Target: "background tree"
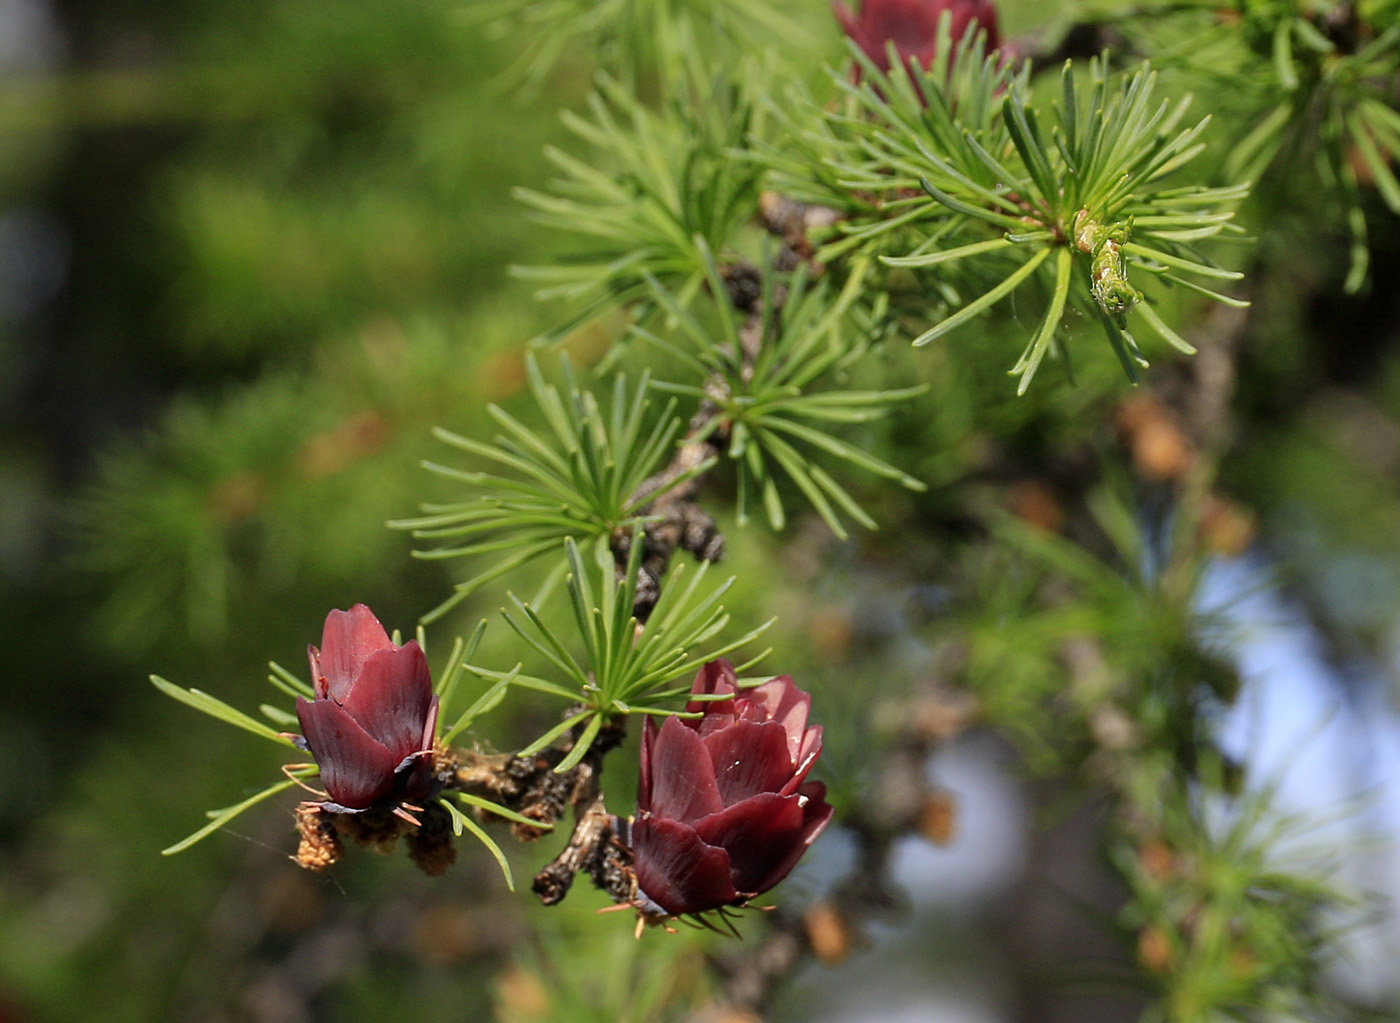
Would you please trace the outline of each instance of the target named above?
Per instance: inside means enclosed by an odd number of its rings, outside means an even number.
[[[1400,13],[1394,3],[999,4],[996,49],[951,18],[926,51],[881,53],[819,3],[633,5],[513,0],[461,6],[337,3],[36,9],[5,86],[6,212],[0,226],[5,356],[4,607],[20,656],[4,714],[0,995],[16,1018],[160,1018],[350,1019],[395,1013],[544,1019],[839,1018],[848,971],[880,978],[853,1018],[871,1018],[957,990],[989,1019],[1331,1019],[1394,1012],[1389,976],[1336,972],[1341,953],[1387,947],[1356,868],[1382,861],[1293,805],[1289,779],[1259,753],[1272,741],[1364,718],[1374,766],[1394,743],[1390,671],[1397,604],[1394,357]],[[407,633],[420,615],[448,734],[489,777],[520,749],[593,780],[556,801],[555,833],[523,846],[479,808],[529,809],[508,792],[464,787],[447,820],[482,834],[445,878],[424,878],[404,859],[349,854],[329,880],[291,867],[293,797],[280,794],[174,859],[154,855],[203,823],[199,812],[277,781],[275,757],[139,683],[152,670],[291,729],[262,663],[294,664],[330,609],[361,601]],[[751,674],[789,672],[812,693],[834,823],[769,914],[746,914],[743,943],[706,933],[632,935],[585,884],[549,910],[506,890],[491,847],[554,895],[597,842],[590,810],[632,811],[637,707],[680,710],[694,669],[720,651],[748,661]],[[1314,684],[1339,710],[1276,718],[1252,744],[1236,737],[1277,677],[1252,673],[1246,590],[1263,585],[1330,671]],[[1001,879],[956,909],[910,863],[930,841],[965,876],[1019,846]],[[1357,823],[1368,762],[1339,760],[1326,776],[1336,818]],[[889,2],[845,13],[850,27],[927,5]]]

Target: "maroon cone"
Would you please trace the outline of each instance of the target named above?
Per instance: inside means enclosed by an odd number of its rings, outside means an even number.
[[[361,811],[377,803],[417,802],[429,794],[432,783],[432,752],[438,708],[426,659],[416,640],[400,646],[393,643],[369,608],[359,603],[348,611],[332,610],[326,620],[321,648],[308,647],[315,699],[297,698],[296,710],[307,747],[320,767],[321,781],[332,802],[323,805],[330,810]]]
[[[832,809],[825,801],[825,785],[804,780],[821,752],[822,727],[806,725],[811,698],[784,675],[754,689],[738,691],[731,663],[718,659],[701,668],[691,694],[732,697],[716,701],[691,700],[686,710],[705,714],[699,719],[667,718],[661,727],[649,717],[643,731],[638,813],[632,827],[632,848],[642,910],[657,915],[695,914],[745,901],[773,887],[786,876],[831,819]]]
[[[888,71],[887,42],[893,42],[899,56],[908,63],[916,62],[927,70],[935,54],[938,22],[944,11],[950,12],[950,36],[955,43],[976,26],[985,30],[987,51],[996,50],[999,45],[996,8],[990,0],[862,0],[859,15],[854,15],[844,3],[835,3],[834,11],[844,31],[882,71]]]

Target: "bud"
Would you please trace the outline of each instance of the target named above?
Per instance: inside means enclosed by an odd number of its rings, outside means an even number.
[[[979,26],[986,32],[988,51],[996,49],[999,44],[996,10],[991,0],[863,0],[858,17],[843,3],[834,4],[835,14],[844,31],[882,71],[888,71],[887,43],[892,41],[899,56],[908,63],[916,62],[927,70],[935,54],[939,20],[945,11],[950,13],[950,36],[955,43]]]
[[[694,914],[743,903],[783,880],[831,818],[833,810],[825,801],[825,785],[804,780],[822,750],[822,727],[806,725],[811,697],[783,675],[752,689],[738,691],[730,662],[718,659],[701,668],[691,693],[724,697],[713,701],[691,700],[686,710],[704,715],[693,720],[670,716],[660,728],[649,717],[643,732],[638,809],[631,831],[639,910],[652,917]]]
[[[296,712],[304,734],[304,744],[320,767],[322,785],[330,799],[321,808],[334,812],[355,813],[377,805],[393,806],[426,798],[432,787],[432,749],[438,709],[425,656],[415,640],[401,646],[394,644],[369,608],[359,603],[347,611],[332,610],[325,621],[322,648],[308,647],[315,699],[297,698]]]

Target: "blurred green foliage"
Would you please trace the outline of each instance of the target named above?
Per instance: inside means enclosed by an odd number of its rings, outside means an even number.
[[[0,613],[16,655],[0,717],[0,1007],[19,1019],[173,1020],[450,1018],[655,1020],[674,972],[697,977],[705,939],[633,943],[622,920],[591,915],[604,900],[583,889],[552,914],[507,897],[491,857],[471,842],[446,880],[423,879],[404,858],[354,854],[333,879],[306,875],[290,865],[292,796],[173,860],[157,852],[202,823],[201,813],[266,783],[281,761],[268,749],[160,697],[144,680],[150,671],[256,707],[269,657],[296,668],[328,609],[363,600],[401,631],[452,592],[443,563],[410,559],[411,538],[382,524],[462,496],[416,464],[440,456],[431,428],[489,438],[488,403],[529,416],[524,345],[569,312],[535,300],[508,265],[546,266],[573,244],[532,220],[511,189],[544,190],[559,171],[544,149],[583,156],[555,108],[585,112],[595,70],[617,71],[619,33],[489,32],[462,3],[167,3],[59,6],[68,44],[60,65],[0,79],[0,228],[38,210],[34,263],[67,260],[61,295],[36,309],[0,308]],[[1005,376],[1051,296],[1039,293],[916,353],[902,343],[928,325],[896,314],[837,382],[842,389],[927,388],[841,436],[929,486],[918,495],[858,472],[838,480],[880,529],[840,544],[812,513],[791,513],[783,536],[733,521],[736,474],[715,474],[715,503],[737,582],[724,598],[738,634],[778,614],[769,666],[813,689],[830,750],[824,768],[839,805],[858,802],[885,715],[954,648],[965,684],[1032,773],[1078,771],[1113,701],[1159,712],[1140,728],[1170,736],[1171,763],[1147,759],[1112,776],[1144,802],[1199,744],[1197,709],[1228,698],[1233,676],[1201,652],[1219,639],[1191,604],[1207,554],[1193,536],[1174,546],[1133,518],[1165,501],[1160,483],[1136,476],[1111,420],[1127,389],[1111,350],[1077,345],[1074,381],[1051,356],[1026,397],[1011,401]],[[1374,187],[1347,194],[1369,225],[1371,291],[1343,299],[1353,245],[1348,224],[1313,215],[1285,183],[1256,194],[1239,218],[1259,240],[1249,267],[1254,308],[1240,350],[1236,432],[1219,467],[1224,488],[1258,512],[1261,536],[1339,655],[1392,664],[1400,599],[1400,385],[1395,217]],[[1183,925],[1172,899],[1244,899],[1244,923],[1298,962],[1318,952],[1314,934],[1244,898],[1270,870],[1251,833],[1206,834],[1197,807],[1162,797],[1154,823],[1180,848],[1197,841],[1198,872],[1162,883],[1121,868],[1139,896],[1125,929]],[[765,49],[810,85],[843,50],[825,0],[780,5],[815,40],[810,51],[776,34]],[[555,700],[493,710],[472,739],[510,749],[558,724]],[[467,599],[441,627],[446,635],[491,617],[479,662],[515,664],[518,644],[495,616],[505,591]],[[1065,691],[1067,639],[1101,637],[1117,687]],[[1007,32],[1065,22],[1073,4],[1005,3]],[[1220,84],[1186,62],[1164,69],[1159,88],[1213,102]],[[569,337],[580,366],[600,358],[621,324],[604,320]],[[1211,334],[1204,306],[1189,296],[1160,303],[1175,329]],[[716,247],[756,235],[740,211],[719,210]],[[608,792],[625,813],[634,781],[622,755],[609,762]],[[1242,137],[1250,124],[1223,99],[1213,140]],[[1222,944],[1201,952],[1203,984],[1233,966]],[[634,344],[628,368],[674,369],[676,360]],[[1058,528],[1058,540],[1013,523],[984,539],[1005,513]],[[1185,973],[1158,986],[1167,1003],[1195,993]],[[1065,497],[1097,474],[1109,481],[1086,506]],[[511,848],[522,877],[554,851]],[[526,565],[511,588],[533,593],[549,570]],[[1062,328],[1070,340],[1100,327],[1071,310]],[[695,248],[677,272],[698,282],[707,267]],[[1189,381],[1193,364],[1162,358],[1163,376]],[[1111,851],[1124,863],[1143,834],[1125,831]],[[525,68],[543,93],[525,101],[513,90]],[[710,160],[735,140],[712,124]],[[783,483],[784,508],[803,509],[802,495]],[[723,4],[726,17],[750,24],[745,5]],[[1199,158],[1221,176],[1223,146]],[[598,287],[645,290],[642,276]],[[1276,980],[1261,969],[1241,989]]]
[[[288,870],[291,799],[173,861],[154,854],[201,822],[202,809],[264,783],[279,761],[138,684],[145,667],[256,707],[269,656],[297,667],[326,610],[365,599],[393,626],[407,630],[445,587],[439,572],[408,558],[408,540],[382,524],[412,511],[429,484],[415,462],[428,451],[432,425],[479,430],[485,401],[507,398],[524,379],[517,347],[544,323],[504,266],[544,251],[508,196],[510,185],[540,175],[542,146],[560,133],[552,112],[520,107],[486,86],[507,57],[463,21],[459,6],[351,1],[328,8],[308,4],[166,5],[71,11],[72,55],[62,68],[3,84],[4,147],[21,155],[4,180],[8,208],[49,210],[65,230],[72,258],[62,300],[41,320],[5,324],[18,383],[5,394],[4,445],[30,445],[3,473],[9,514],[33,527],[16,538],[0,602],[22,660],[0,717],[8,741],[0,822],[7,858],[0,898],[0,1001],[47,1018],[133,1020],[258,1018],[257,1000],[302,998],[337,1019],[384,1011],[486,1011],[487,982],[475,964],[501,946],[493,936],[443,952],[425,972],[416,920],[438,897],[406,862],[360,862],[361,880],[321,881]],[[317,924],[349,934],[348,958],[370,969],[313,981],[273,975]],[[459,881],[504,891],[488,862],[464,864]],[[303,948],[311,965],[327,954]]]

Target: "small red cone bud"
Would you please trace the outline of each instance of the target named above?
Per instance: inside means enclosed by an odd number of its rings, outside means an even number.
[[[341,813],[357,813],[373,806],[393,806],[425,799],[433,787],[433,751],[438,705],[426,659],[416,640],[399,647],[390,640],[382,625],[365,605],[359,604],[346,611],[331,611],[326,620],[321,648],[308,647],[315,700],[297,698],[296,710],[308,748],[321,769],[321,782],[330,798],[321,808]]]
[[[988,51],[995,50],[999,45],[996,8],[990,0],[862,0],[858,16],[843,3],[835,3],[834,12],[844,31],[881,70],[888,71],[887,43],[893,42],[897,53],[906,62],[919,64],[927,70],[935,54],[939,20],[945,11],[950,13],[950,34],[955,43],[977,27],[986,31]]]
[[[638,809],[632,828],[632,848],[638,891],[637,906],[649,918],[693,914],[744,903],[782,881],[831,819],[833,809],[825,802],[825,785],[805,780],[822,749],[822,727],[806,725],[811,698],[784,675],[752,689],[738,690],[732,665],[723,659],[704,665],[694,683],[692,695],[720,696],[718,700],[691,700],[686,710],[704,715],[690,720],[669,716],[662,727],[649,717],[643,731]]]

